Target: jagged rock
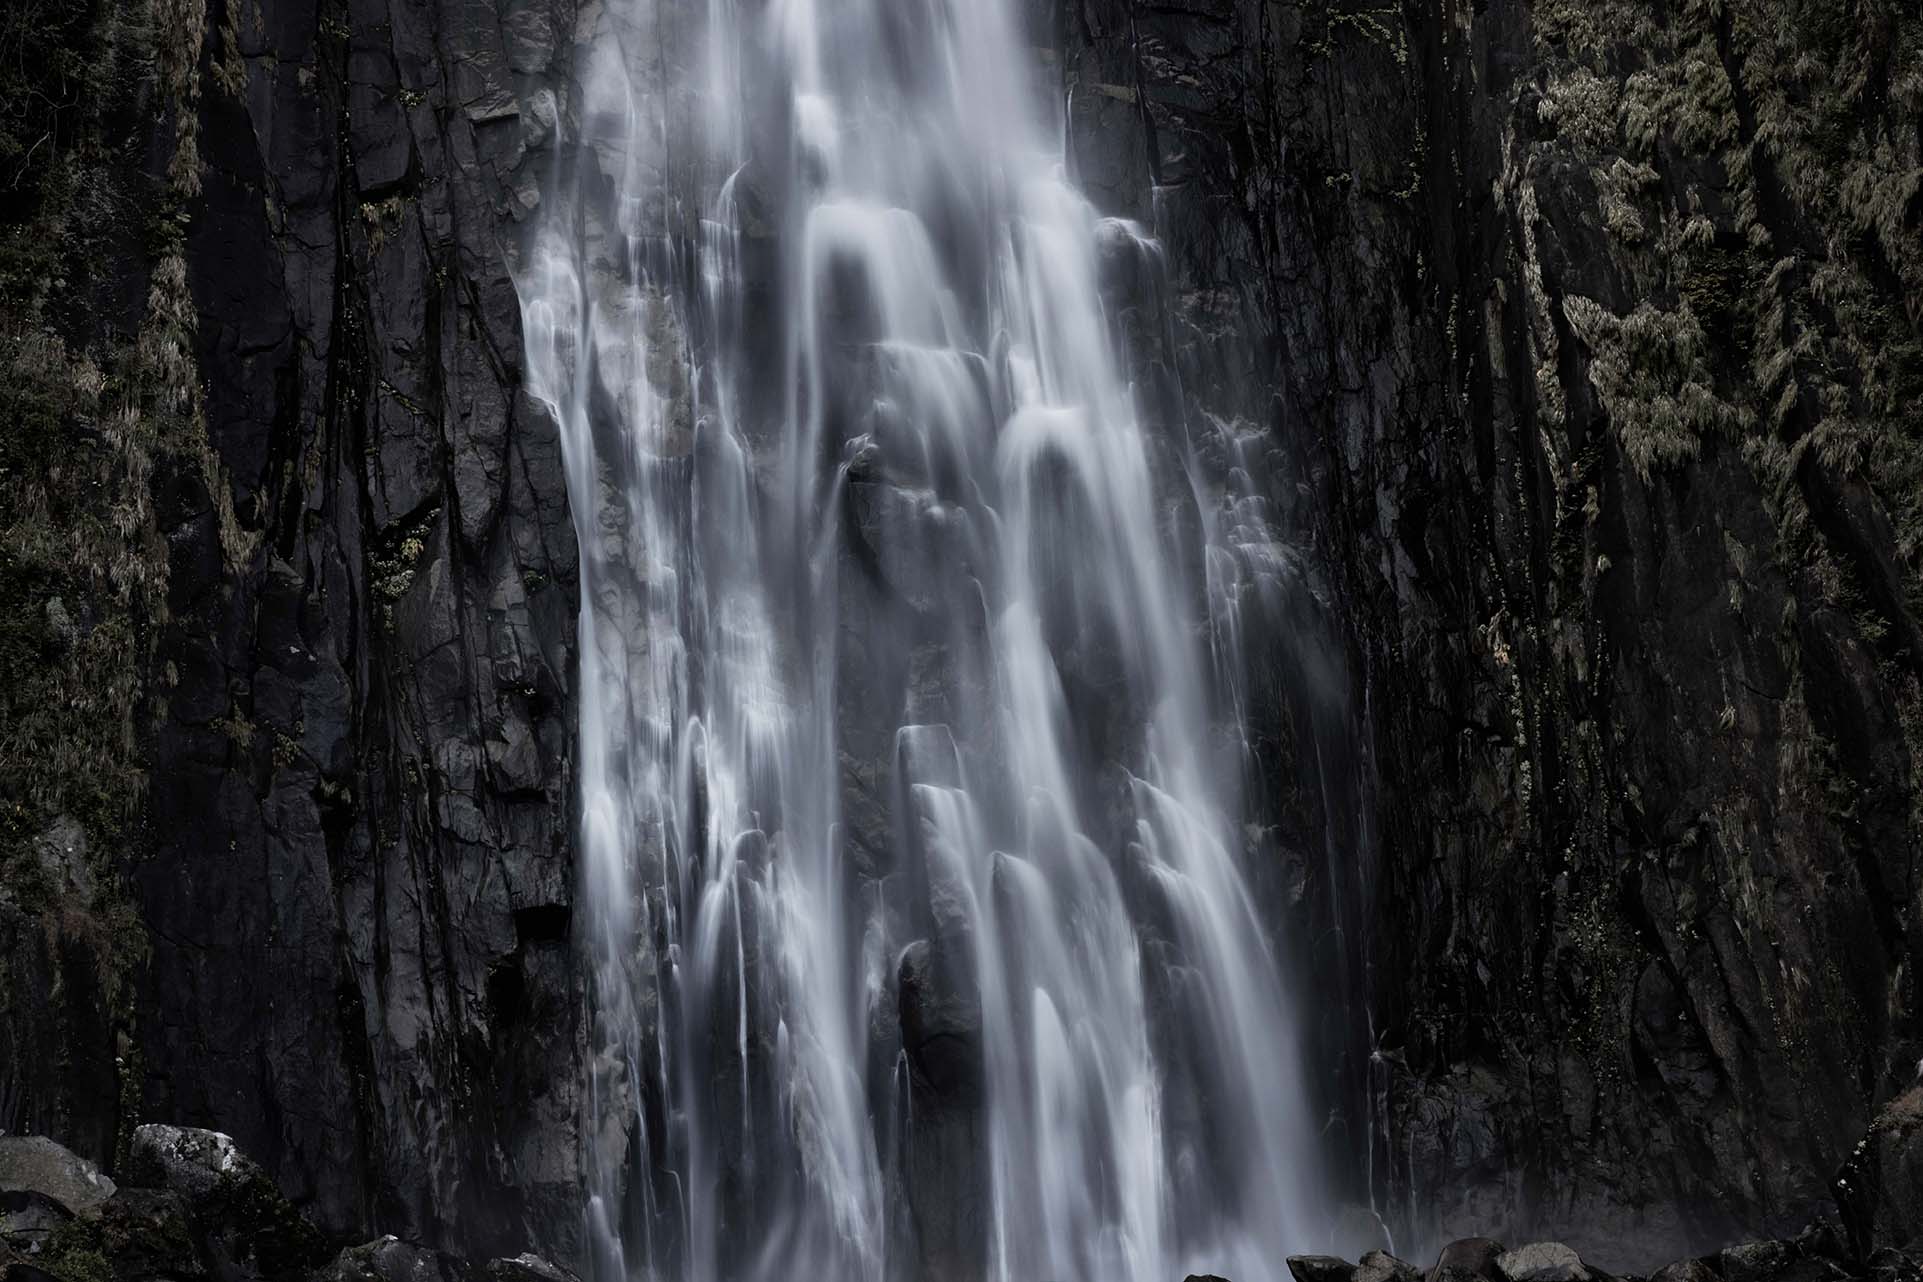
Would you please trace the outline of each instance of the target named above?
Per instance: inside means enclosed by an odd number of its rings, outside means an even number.
[[[1285,1262],[1295,1282],[1350,1282],[1357,1267],[1346,1260],[1335,1257],[1318,1255],[1288,1256]]]
[[[1228,1282],[1228,1280],[1212,1274],[1191,1274],[1185,1280],[1185,1282]]]
[[[1492,1239],[1479,1237],[1456,1240],[1444,1246],[1425,1282],[1462,1282],[1469,1278],[1481,1278],[1499,1282],[1502,1277],[1497,1267],[1499,1257],[1505,1252],[1502,1244]]]
[[[1495,1269],[1498,1275],[1509,1282],[1587,1282],[1593,1275],[1576,1251],[1564,1244],[1555,1242],[1537,1242],[1503,1252],[1495,1259]]]
[[[45,1136],[0,1136],[0,1192],[27,1192],[43,1194],[76,1215],[91,1215],[115,1193],[116,1184],[93,1164]]]

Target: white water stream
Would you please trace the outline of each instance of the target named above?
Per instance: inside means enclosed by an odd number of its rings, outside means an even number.
[[[613,0],[583,17],[578,87],[521,285],[531,392],[561,424],[581,555],[579,741],[583,931],[593,963],[591,1229],[602,1279],[993,1279],[997,1282],[1176,1282],[1192,1269],[1254,1282],[1285,1277],[1284,1252],[1321,1246],[1324,1210],[1293,1022],[1270,938],[1245,877],[1237,581],[1195,513],[1211,507],[1179,424],[1145,431],[1104,302],[1104,264],[1156,262],[1148,232],[1098,215],[1064,176],[1061,108],[1018,0]]]

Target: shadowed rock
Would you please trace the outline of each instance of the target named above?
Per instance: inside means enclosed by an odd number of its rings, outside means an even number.
[[[202,1129],[150,1124],[135,1129],[128,1178],[176,1194],[215,1274],[223,1282],[260,1278],[272,1279],[303,1275],[327,1259],[326,1238],[290,1203],[277,1186],[227,1135]]]
[[[1477,1237],[1456,1240],[1444,1247],[1427,1277],[1427,1282],[1461,1282],[1467,1278],[1501,1279],[1496,1264],[1504,1251],[1502,1244],[1492,1239]]]
[[[13,1243],[35,1246],[58,1228],[74,1219],[73,1213],[62,1203],[39,1191],[22,1189],[0,1190],[0,1239]]]
[[[149,1123],[136,1128],[131,1150],[133,1172],[142,1182],[167,1188],[194,1202],[211,1195],[223,1180],[247,1180],[265,1177],[260,1168],[242,1153],[229,1135],[207,1130]]]
[[[115,1183],[90,1162],[44,1136],[0,1136],[0,1192],[38,1193],[78,1216],[93,1213],[115,1193]]]
[[[1834,1185],[1835,1198],[1854,1250],[1866,1257],[1881,1248],[1912,1247],[1923,1241],[1923,1086],[1914,1087],[1887,1105],[1851,1154]]]
[[[1290,1256],[1285,1262],[1295,1282],[1350,1282],[1355,1266],[1340,1258],[1320,1255]]]

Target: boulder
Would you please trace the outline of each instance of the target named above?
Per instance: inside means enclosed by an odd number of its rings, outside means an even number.
[[[129,1179],[176,1195],[184,1209],[186,1223],[202,1245],[215,1276],[222,1282],[303,1277],[327,1261],[327,1244],[321,1233],[286,1199],[277,1186],[225,1133],[150,1123],[136,1128],[132,1144]]]
[[[1538,1242],[1500,1253],[1495,1262],[1496,1273],[1507,1282],[1588,1282],[1594,1275],[1586,1268],[1577,1252],[1565,1244],[1554,1242]]]
[[[0,1193],[21,1192],[43,1194],[76,1215],[91,1215],[114,1194],[116,1185],[93,1164],[44,1136],[0,1136]]]
[[[146,1185],[171,1189],[192,1204],[212,1195],[223,1180],[238,1181],[265,1177],[258,1166],[243,1154],[230,1136],[210,1130],[147,1123],[136,1128],[132,1142],[130,1178]]]
[[[1285,1262],[1295,1282],[1350,1282],[1356,1266],[1340,1258],[1320,1255],[1288,1256]]]
[[[313,1282],[473,1282],[473,1267],[458,1257],[388,1235],[341,1251],[331,1264],[314,1275]]]
[[[516,1257],[491,1259],[484,1268],[486,1282],[579,1282],[575,1275],[540,1256],[530,1253],[524,1253]]]
[[[1419,1282],[1421,1275],[1413,1266],[1382,1250],[1371,1250],[1363,1255],[1351,1275],[1352,1282]]]
[[[1458,1239],[1445,1246],[1427,1276],[1426,1282],[1460,1282],[1464,1279],[1478,1278],[1501,1282],[1496,1263],[1505,1250],[1500,1242],[1484,1237]]]

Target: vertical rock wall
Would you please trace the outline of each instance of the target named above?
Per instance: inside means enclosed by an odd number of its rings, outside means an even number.
[[[570,945],[575,554],[556,431],[519,396],[522,339],[507,259],[516,224],[536,199],[537,148],[552,128],[550,77],[574,28],[572,4],[270,0],[185,0],[168,18],[198,31],[191,80],[160,130],[191,178],[176,195],[199,386],[191,395],[211,456],[201,467],[160,467],[153,511],[167,547],[166,621],[159,633],[144,848],[132,873],[151,948],[139,1034],[147,1115],[228,1130],[329,1227],[455,1240],[477,1253],[531,1242],[566,1255],[578,1230],[579,985]]]
[[[1364,1179],[1403,1235],[1553,1231],[1607,1266],[1646,1264],[1727,1234],[1800,1225],[1879,1103],[1906,1085],[1918,1058],[1918,649],[1920,185],[1923,24],[1899,6],[1854,0],[1678,6],[1484,2],[1435,6],[1065,0],[1079,151],[1094,189],[1127,211],[1156,195],[1190,327],[1204,329],[1209,284],[1234,279],[1266,347],[1251,374],[1291,463],[1280,492],[1311,492],[1308,538],[1347,634],[1348,703],[1376,800],[1354,851],[1375,873],[1322,891],[1334,911],[1361,890],[1374,1064]],[[1301,775],[1301,745],[1283,743],[1277,775]]]

